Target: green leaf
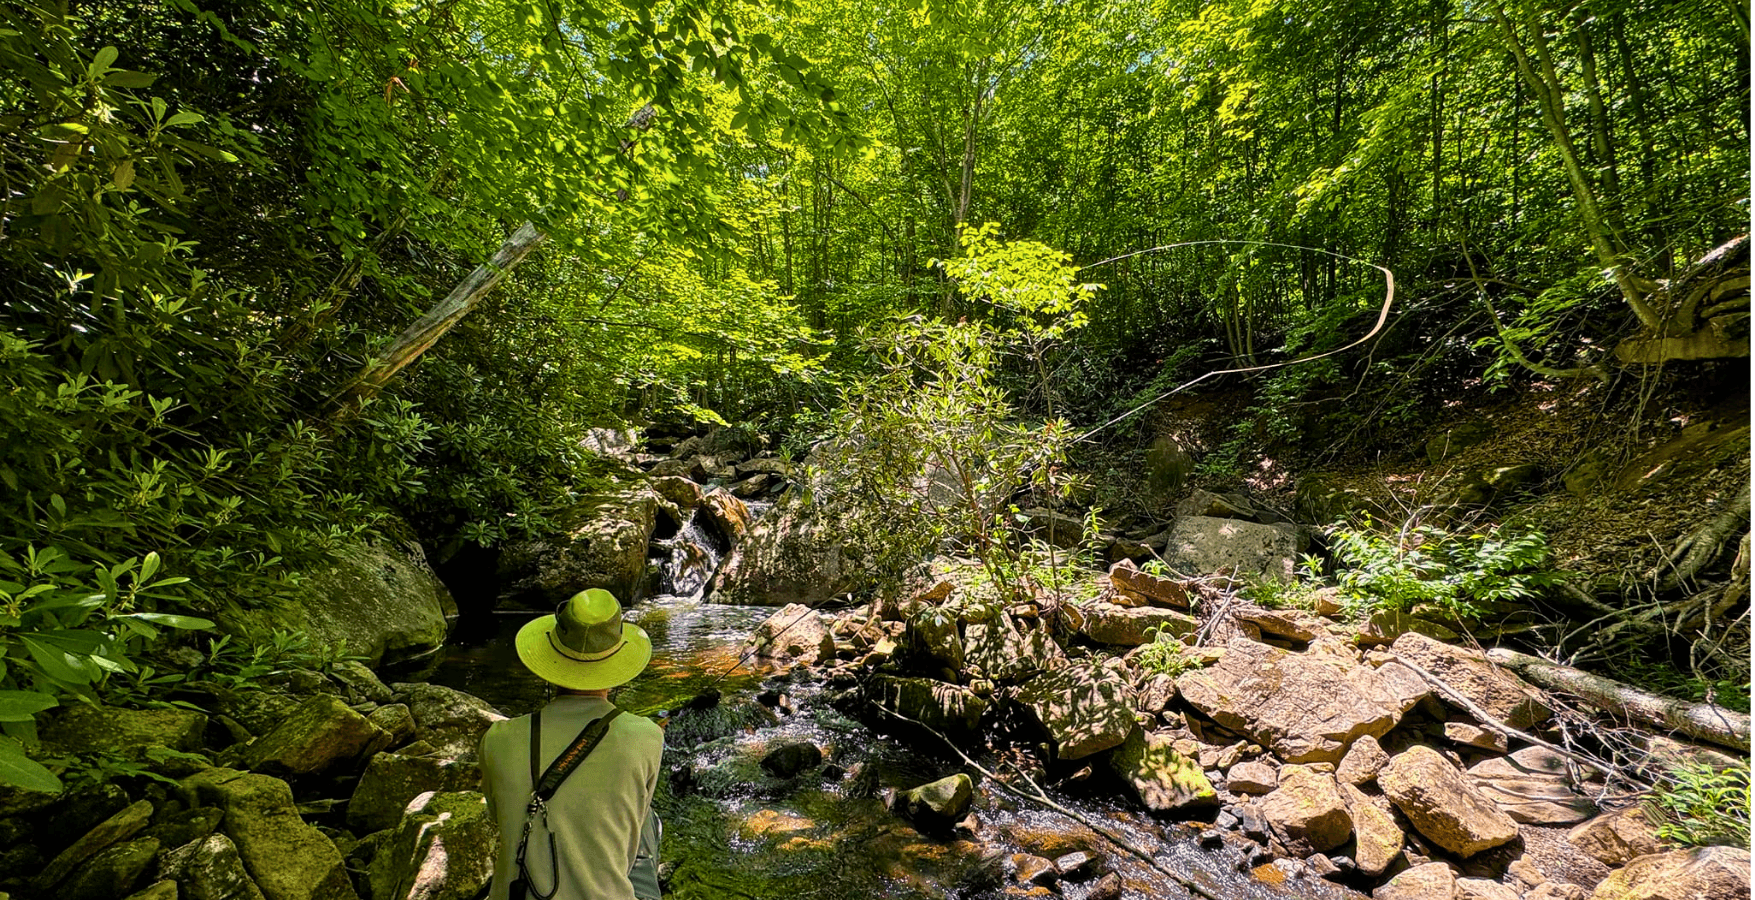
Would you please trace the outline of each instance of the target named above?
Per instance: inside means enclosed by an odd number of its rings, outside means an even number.
[[[8,784],[22,789],[48,793],[60,793],[63,789],[62,783],[52,772],[27,756],[19,742],[7,737],[0,737],[0,784]]]
[[[73,685],[90,684],[94,677],[89,665],[90,654],[75,654],[44,639],[42,635],[20,634],[19,639],[24,644],[32,659],[50,678]]]
[[[94,81],[98,80],[109,69],[119,56],[119,51],[113,46],[105,46],[98,51],[89,65],[87,71],[88,78]]]
[[[54,696],[40,692],[7,690],[0,692],[0,721],[31,721],[36,713],[55,707],[59,703]]]
[[[142,612],[130,614],[128,617],[172,628],[188,630],[201,630],[213,628],[215,623],[203,618],[161,613]]]
[[[104,83],[111,87],[123,89],[137,89],[149,87],[157,79],[156,75],[125,70],[115,70],[105,77]]]

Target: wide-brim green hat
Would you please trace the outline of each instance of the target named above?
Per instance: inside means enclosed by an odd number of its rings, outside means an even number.
[[[641,627],[622,621],[622,606],[610,592],[591,588],[561,603],[554,614],[532,620],[521,628],[515,641],[519,658],[534,674],[548,682],[573,690],[597,690],[618,686],[631,680],[647,666],[653,652],[650,639]]]

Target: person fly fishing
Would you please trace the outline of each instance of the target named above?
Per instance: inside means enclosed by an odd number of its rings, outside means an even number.
[[[481,738],[480,763],[489,811],[499,826],[501,840],[489,900],[656,900],[660,896],[656,872],[660,826],[652,806],[663,750],[663,729],[651,720],[619,711],[608,699],[609,689],[629,682],[647,666],[652,654],[652,642],[640,627],[622,621],[622,605],[609,591],[591,588],[561,603],[553,614],[530,621],[518,632],[515,649],[528,670],[556,687],[557,697],[533,714],[494,723]]]

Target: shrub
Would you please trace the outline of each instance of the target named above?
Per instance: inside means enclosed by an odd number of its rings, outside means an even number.
[[[1659,838],[1679,846],[1731,845],[1747,849],[1750,845],[1750,766],[1746,762],[1721,771],[1704,763],[1689,763],[1670,770],[1665,783],[1646,799],[1644,808]]]
[[[1557,574],[1545,568],[1550,554],[1545,536],[1537,531],[1514,531],[1504,528],[1458,535],[1427,524],[1407,527],[1394,532],[1377,531],[1368,519],[1361,528],[1339,525],[1328,530],[1337,570],[1337,582],[1348,596],[1367,609],[1409,610],[1418,605],[1431,605],[1462,621],[1480,618],[1482,603],[1523,599],[1556,582]]]

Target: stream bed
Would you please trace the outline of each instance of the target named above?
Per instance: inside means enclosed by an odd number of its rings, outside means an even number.
[[[630,606],[625,614],[652,637],[655,655],[645,672],[612,695],[618,706],[649,717],[670,711],[666,757],[656,802],[666,825],[662,850],[667,897],[682,900],[853,900],[859,898],[942,900],[1042,896],[1087,900],[1103,872],[1119,873],[1125,898],[1185,898],[1190,892],[1078,822],[993,789],[977,789],[977,830],[954,837],[923,835],[886,808],[884,791],[909,788],[965,769],[950,751],[880,735],[822,701],[827,694],[808,668],[778,674],[740,661],[749,634],[775,610],[706,603],[700,594],[717,554],[689,530],[653,559],[663,593]],[[1304,873],[1299,864],[1271,863],[1251,868],[1237,846],[1200,847],[1197,836],[1207,825],[1157,820],[1097,786],[1071,785],[1054,799],[1149,851],[1160,864],[1202,884],[1217,900],[1280,900],[1284,898],[1361,898],[1360,894]],[[526,714],[545,702],[551,691],[519,664],[513,642],[517,629],[541,612],[500,612],[459,624],[448,649],[426,680],[475,694],[511,716]],[[1051,859],[1080,850],[1099,860],[1093,874],[1049,888],[1015,884],[1013,854],[1026,853]],[[774,777],[760,763],[770,747],[804,740],[821,749],[824,763],[787,778]],[[688,702],[710,686],[723,693],[720,702],[705,709],[688,709]]]

